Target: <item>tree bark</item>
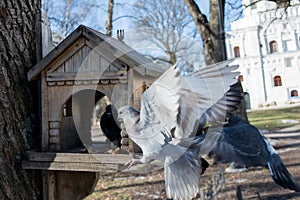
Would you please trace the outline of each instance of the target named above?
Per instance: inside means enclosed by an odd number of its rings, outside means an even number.
[[[193,18],[203,41],[203,48],[205,56],[205,61],[207,65],[222,61],[226,59],[222,54],[222,42],[220,32],[221,34],[220,28],[225,26],[220,24],[221,20],[219,18],[219,13],[218,0],[211,0],[210,3],[210,22],[208,22],[206,15],[203,14],[194,0],[184,0],[185,3],[189,11]]]
[[[112,36],[112,25],[113,11],[114,1],[112,0],[108,0],[108,14],[105,26],[106,26],[106,35],[111,36]]]
[[[225,47],[225,41],[224,22],[224,18],[225,0],[210,0],[210,26],[212,34],[212,40],[214,51],[213,53],[215,57],[214,63],[222,61],[228,59],[226,58]]]
[[[41,194],[39,189],[40,183],[40,178],[38,173],[31,171],[22,170],[21,162],[25,155],[25,151],[31,148],[37,144],[38,131],[36,111],[34,99],[31,93],[29,82],[27,80],[27,72],[36,63],[35,38],[35,18],[40,10],[40,0],[25,0],[21,1],[15,0],[2,0],[0,3],[0,94],[0,186],[0,199],[39,199]]]

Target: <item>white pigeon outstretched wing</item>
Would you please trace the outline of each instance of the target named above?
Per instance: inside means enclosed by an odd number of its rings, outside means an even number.
[[[140,121],[139,123],[142,128],[150,124],[158,123],[158,122],[162,124],[162,126],[167,126],[171,129],[176,125],[177,121],[178,110],[180,105],[179,103],[180,97],[179,93],[180,87],[180,80],[181,78],[175,66],[174,66],[169,69],[157,80],[152,84],[150,88],[145,91],[141,98]]]
[[[143,162],[147,162],[157,155],[156,154],[161,150],[164,145],[172,140],[171,129],[175,127],[177,123],[177,117],[178,113],[180,96],[178,95],[178,91],[180,83],[180,76],[174,66],[165,72],[161,77],[152,84],[150,88],[145,91],[141,98],[141,102],[140,119],[136,126],[140,134],[129,135],[143,150]]]
[[[142,96],[141,101],[140,119],[137,125],[142,130],[146,131],[148,126],[155,126],[158,134],[163,130],[169,132],[175,128],[175,132],[172,134],[174,138],[180,139],[189,137],[193,131],[196,121],[203,113],[220,99],[229,88],[230,86],[236,82],[235,78],[238,74],[238,72],[232,72],[239,66],[227,66],[232,60],[227,61],[204,67],[187,76],[181,77],[178,72],[176,65],[167,70],[159,79],[154,82],[150,88],[146,90]],[[147,137],[148,133],[142,134]]]

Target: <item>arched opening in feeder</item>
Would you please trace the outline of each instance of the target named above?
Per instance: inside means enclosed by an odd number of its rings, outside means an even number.
[[[95,90],[89,89],[85,89],[77,92],[71,95],[66,101],[63,105],[61,113],[62,113],[61,117],[60,134],[60,147],[62,151],[69,150],[73,148],[84,147],[86,150],[92,146],[92,132],[94,124],[94,117],[95,107],[97,107],[97,102],[105,96],[102,92]]]

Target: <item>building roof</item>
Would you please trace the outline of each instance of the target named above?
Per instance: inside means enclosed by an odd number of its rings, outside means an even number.
[[[97,44],[103,43],[105,47],[107,52],[110,53],[119,60],[131,67],[140,74],[145,75],[154,76],[158,76],[164,72],[162,68],[155,64],[149,59],[139,53],[127,45],[123,42],[111,37],[105,35],[84,25],[80,25],[77,29],[73,31],[70,35],[59,44],[51,51],[38,63],[28,72],[28,80],[38,80],[41,72],[48,67],[51,62],[56,59],[66,50],[73,44],[81,38],[84,37],[88,40],[95,42]]]

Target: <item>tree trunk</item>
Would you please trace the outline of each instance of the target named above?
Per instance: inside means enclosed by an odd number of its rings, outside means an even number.
[[[225,0],[210,0],[210,27],[212,34],[212,40],[214,52],[211,52],[215,57],[214,63],[222,61],[228,59],[226,58],[225,47],[225,42],[224,21],[224,10]]]
[[[106,26],[106,35],[111,36],[112,36],[112,26],[113,10],[113,6],[114,4],[113,0],[108,0],[108,14],[105,26]]]
[[[31,171],[22,170],[21,162],[25,156],[25,151],[36,145],[38,135],[37,118],[35,111],[38,110],[33,106],[37,104],[31,94],[30,87],[27,77],[27,72],[36,63],[35,40],[35,18],[39,12],[40,8],[40,0],[24,0],[20,1],[14,0],[2,0],[0,3],[0,94],[0,186],[0,199],[13,199],[18,200],[31,199],[39,199],[41,194],[39,191],[40,182],[40,178],[38,173]]]
[[[210,20],[208,23],[207,17],[203,14],[194,0],[184,0],[187,7],[195,22],[202,39],[204,43],[204,49],[205,61],[207,65],[219,62],[228,59],[226,58],[225,45],[224,20],[225,0],[210,0]],[[238,110],[234,114],[242,117],[247,119],[246,106],[245,100],[243,99],[240,104]],[[238,83],[234,86],[241,91],[243,91],[242,84]]]
[[[185,3],[196,24],[198,30],[200,34],[204,44],[203,45],[205,57],[205,61],[207,65],[219,62],[226,59],[222,53],[222,49],[223,41],[222,43],[220,32],[221,34],[220,28],[225,26],[219,23],[223,21],[219,19],[219,13],[218,0],[211,0],[210,3],[210,22],[208,22],[207,17],[203,14],[194,0],[184,0]]]

